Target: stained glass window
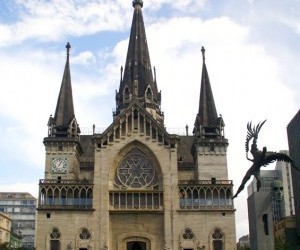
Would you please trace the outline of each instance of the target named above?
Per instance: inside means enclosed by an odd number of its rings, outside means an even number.
[[[120,183],[124,186],[132,188],[144,188],[156,186],[158,181],[156,176],[156,172],[153,163],[144,153],[137,149],[134,149],[126,155],[121,161],[117,170],[117,178]]]

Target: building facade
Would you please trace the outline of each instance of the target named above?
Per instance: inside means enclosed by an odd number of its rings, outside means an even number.
[[[287,127],[287,133],[290,156],[298,167],[300,166],[300,115],[300,110],[299,110],[289,123]],[[300,190],[300,184],[299,180],[300,178],[300,174],[299,172],[292,169],[291,173],[292,175],[293,184],[294,200],[295,211],[296,223],[296,228],[298,239],[297,249],[300,249]]]
[[[249,235],[245,235],[241,237],[241,239],[240,237],[238,242],[237,245],[237,250],[243,250],[250,249],[250,242]]]
[[[8,214],[2,213],[0,211],[0,245],[5,244],[5,243],[9,244],[10,240],[11,228],[11,220]]]
[[[294,214],[293,189],[291,171],[291,166],[287,163],[280,161],[276,162],[275,170],[260,170],[261,189],[257,193],[257,182],[255,177],[248,187],[248,211],[249,223],[250,241],[251,249],[263,249],[262,244],[265,244],[267,238],[273,245],[276,238],[273,234],[273,229],[275,225],[281,225],[280,223],[286,218]],[[277,179],[282,181],[283,189],[283,200],[280,202],[276,200],[272,199],[272,182]],[[264,214],[268,218],[265,222],[261,221]],[[288,154],[288,150],[281,150],[280,153]],[[266,228],[268,228],[268,234],[266,234]]]
[[[276,163],[275,170],[277,170],[279,175],[278,179],[282,181],[283,187],[283,202],[281,202],[281,217],[283,218],[295,215],[294,196],[293,188],[292,173],[291,175],[292,168],[289,163],[288,163],[281,161],[277,161]],[[289,155],[289,151],[287,150],[280,150],[280,153],[285,153],[283,154]]]
[[[35,231],[35,223],[36,203],[36,199],[32,195],[28,193],[18,192],[0,192],[0,212],[8,213],[10,217],[12,225],[11,226],[11,230],[13,233],[14,239],[16,238],[16,241],[18,241],[20,233],[22,236],[22,247],[29,249],[34,249]]]
[[[134,11],[125,67],[121,69],[121,77],[119,89],[116,93],[116,110],[113,114],[113,121],[103,133],[99,134],[94,131],[92,135],[80,135],[80,129],[75,116],[72,94],[69,53],[71,45],[67,45],[67,58],[55,113],[48,121],[48,136],[44,138],[46,154],[45,175],[39,184],[39,199],[37,213],[36,248],[49,250],[68,249],[152,250],[163,249],[197,250],[202,249],[220,250],[235,249],[235,210],[232,200],[233,182],[228,179],[227,164],[227,151],[228,141],[224,135],[224,121],[217,113],[205,61],[205,51],[202,47],[203,61],[199,108],[195,120],[193,135],[182,136],[168,133],[164,123],[164,115],[161,109],[161,93],[158,89],[155,75],[152,71],[142,12],[143,2],[139,0],[133,0]]]
[[[289,123],[287,127],[287,132],[289,148],[290,155],[291,157],[294,161],[296,165],[296,166],[300,166],[300,109],[297,113]],[[292,169],[292,173],[294,197],[295,206],[296,224],[297,232],[300,237],[300,184],[299,180],[300,178],[300,174],[299,172]]]

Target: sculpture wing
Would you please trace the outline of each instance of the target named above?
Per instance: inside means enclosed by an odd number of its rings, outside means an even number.
[[[245,146],[246,154],[248,153],[249,149],[249,142],[253,139],[252,145],[251,147],[251,151],[250,151],[253,155],[253,152],[258,150],[257,147],[257,141],[258,135],[262,126],[263,126],[266,121],[265,119],[262,123],[258,123],[256,127],[255,125],[252,129],[252,122],[248,122],[247,125],[247,133]]]
[[[253,138],[252,127],[251,129],[252,124],[253,123],[249,122],[247,124],[247,131],[248,129],[247,133],[245,145],[246,154],[248,153],[249,149],[249,143],[252,138]]]
[[[294,168],[298,171],[300,172],[300,169],[296,166],[294,162],[287,154],[274,152],[267,152],[263,164],[265,166],[276,161],[282,161],[288,163]]]

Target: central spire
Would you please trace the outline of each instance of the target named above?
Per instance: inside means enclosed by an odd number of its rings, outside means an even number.
[[[163,123],[163,115],[160,109],[161,100],[161,96],[157,88],[156,80],[153,76],[148,47],[142,12],[143,2],[142,0],[134,0],[132,3],[134,10],[130,35],[128,48],[126,61],[124,69],[124,74],[122,78],[123,68],[121,68],[121,78],[119,90],[116,94],[116,111],[114,115],[116,117],[133,102],[137,102],[147,110],[155,119],[161,123]]]

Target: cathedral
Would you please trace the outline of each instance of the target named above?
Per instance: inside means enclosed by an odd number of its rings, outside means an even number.
[[[67,57],[55,112],[48,120],[48,134],[43,141],[45,148],[45,177],[39,181],[39,194],[37,210],[35,246],[37,250],[106,250],[198,250],[202,249],[215,250],[235,249],[235,211],[232,199],[233,183],[228,179],[227,154],[228,141],[224,134],[224,121],[217,113],[205,60],[205,51],[202,47],[203,60],[200,91],[198,114],[195,114],[195,121],[192,135],[169,134],[164,125],[164,114],[161,110],[161,93],[158,89],[155,73],[151,66],[142,12],[143,0],[133,0],[133,15],[126,61],[121,71],[120,85],[115,97],[116,107],[111,124],[101,133],[97,133],[95,127],[90,135],[82,135],[75,114],[72,93],[70,65],[70,43],[66,45]]]

